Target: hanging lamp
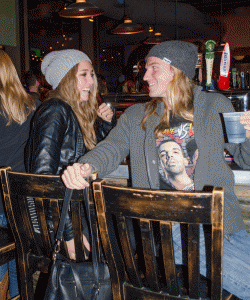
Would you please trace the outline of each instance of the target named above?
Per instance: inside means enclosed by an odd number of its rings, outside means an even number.
[[[144,31],[144,27],[138,24],[132,22],[132,19],[127,16],[125,8],[126,8],[125,0],[124,1],[124,2],[122,5],[122,6],[124,9],[124,19],[123,17],[124,22],[123,23],[118,25],[115,29],[114,29],[110,31],[114,34],[135,34],[140,33]]]
[[[162,35],[160,31],[155,31],[155,33],[147,38],[144,42],[144,44],[151,44],[153,45],[158,44],[166,40]],[[156,5],[155,0],[154,1],[154,27],[156,27]],[[153,31],[148,31],[151,32]]]
[[[70,18],[89,18],[94,17],[100,15],[104,13],[104,10],[101,9],[94,5],[90,3],[86,2],[86,0],[76,0],[76,3],[71,4],[61,11],[60,10],[59,14],[61,17]]]
[[[155,32],[153,36],[150,36],[146,41],[145,39],[144,44],[151,44],[153,45],[158,44],[165,41],[167,39],[163,38],[164,37],[160,34],[162,33],[158,31],[159,32]]]

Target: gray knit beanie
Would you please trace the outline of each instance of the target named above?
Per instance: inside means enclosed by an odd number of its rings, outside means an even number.
[[[82,61],[88,60],[92,65],[92,63],[89,57],[84,53],[78,50],[72,49],[67,49],[65,50],[55,51],[51,52],[45,56],[42,62],[41,66],[41,70],[42,72],[45,76],[46,81],[51,85],[53,89],[56,89],[60,82],[70,69],[77,64]]]
[[[197,47],[193,44],[186,42],[174,40],[170,41],[163,42],[152,47],[147,56],[146,57],[146,61],[150,57],[157,57],[177,68],[185,73],[191,81],[195,74],[195,69],[198,59],[198,54]]]

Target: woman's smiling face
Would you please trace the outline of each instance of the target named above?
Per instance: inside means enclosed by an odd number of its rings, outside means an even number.
[[[78,69],[76,74],[77,86],[78,89],[80,93],[80,101],[88,101],[89,97],[89,94],[91,86],[94,84],[94,70],[91,63],[88,61],[87,60],[80,62],[78,65]]]

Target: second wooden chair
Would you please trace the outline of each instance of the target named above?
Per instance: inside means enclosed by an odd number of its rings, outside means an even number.
[[[93,183],[93,188],[99,228],[106,258],[109,265],[112,282],[114,300],[129,299],[185,299],[189,298],[196,299],[202,298],[217,300],[222,299],[222,262],[224,193],[222,188],[214,188],[209,192],[195,192],[148,190],[107,185],[104,180],[99,179]],[[204,277],[200,276],[199,261],[199,232],[200,224],[210,226],[211,240],[210,258],[211,268],[211,286]],[[180,223],[185,242],[183,254],[185,266],[175,266],[172,231],[173,223]]]

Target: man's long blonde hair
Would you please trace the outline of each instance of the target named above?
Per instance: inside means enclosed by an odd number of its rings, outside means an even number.
[[[26,121],[27,117],[33,109],[34,107],[31,96],[27,93],[21,83],[16,70],[9,56],[2,50],[0,50],[0,100],[1,108],[0,113],[6,118],[8,127],[13,121],[21,125]]]
[[[168,93],[167,101],[169,107],[165,104],[164,112],[162,117],[159,123],[155,129],[155,137],[160,139],[165,129],[170,127],[170,110],[172,113],[172,117],[181,117],[187,120],[192,121],[194,116],[193,102],[194,96],[193,89],[193,85],[183,71],[171,66],[171,68],[174,72],[174,78],[169,84],[167,93]],[[142,126],[143,130],[146,130],[145,124],[148,117],[152,115],[156,112],[157,106],[158,101],[165,101],[161,98],[153,98],[146,106],[146,113],[144,118],[142,122]]]
[[[63,78],[60,82],[56,89],[50,92],[48,99],[53,98],[57,98],[61,99],[70,105],[75,114],[77,118],[82,132],[85,145],[88,150],[90,150],[94,148],[97,142],[95,131],[95,124],[97,117],[97,110],[98,106],[96,98],[97,90],[97,78],[94,72],[94,84],[90,87],[89,100],[80,102],[80,93],[77,87],[76,75],[78,70],[78,64],[69,70],[67,74]]]

